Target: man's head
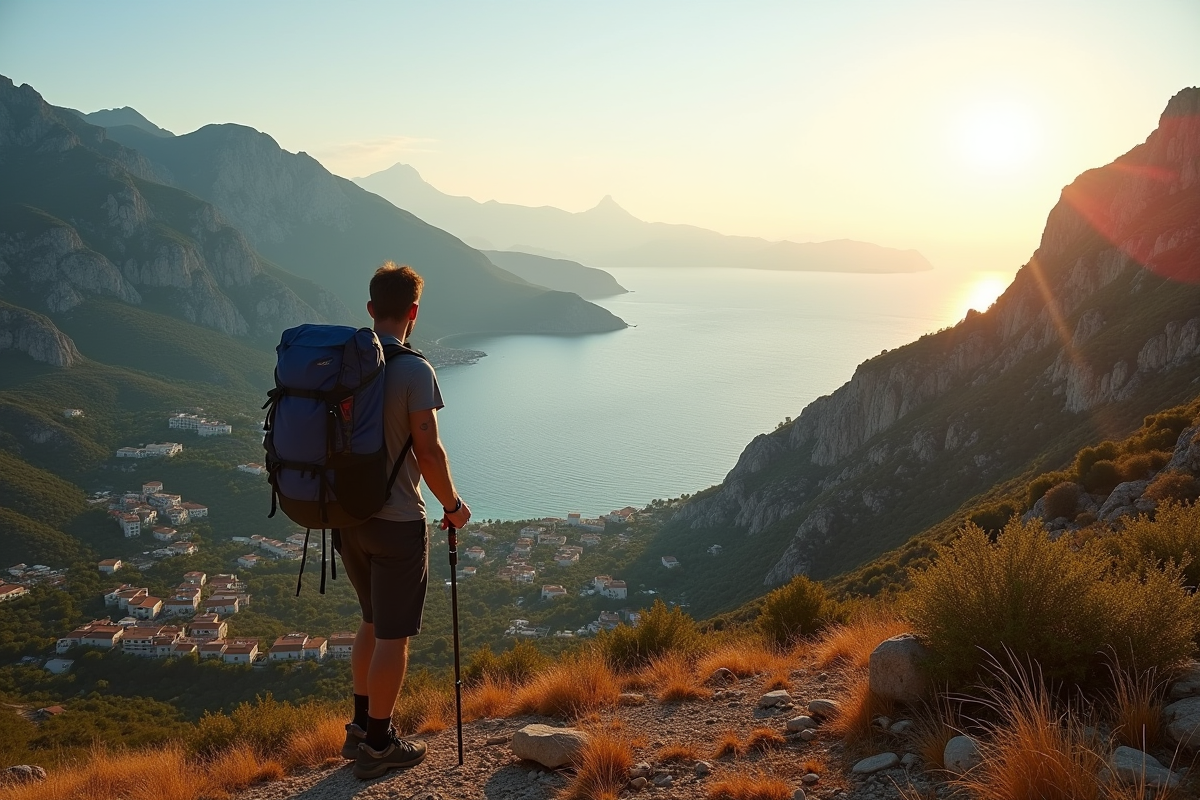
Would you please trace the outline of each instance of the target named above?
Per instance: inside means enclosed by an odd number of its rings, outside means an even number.
[[[395,335],[403,341],[407,339],[416,321],[423,280],[412,268],[406,265],[398,266],[391,260],[377,269],[370,282],[370,300],[367,305],[368,312],[374,321],[375,330],[381,333]]]

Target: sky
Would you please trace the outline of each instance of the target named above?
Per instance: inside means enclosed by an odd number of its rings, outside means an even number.
[[[314,2],[96,3],[53,0],[0,0],[0,74],[35,87],[49,102],[88,111],[129,105],[178,135],[213,122],[238,122],[269,133],[287,150],[308,152],[337,174],[355,178],[405,161],[436,187],[451,194],[582,211],[608,195],[642,220],[696,224],[726,233],[808,241],[849,238],[923,251],[938,268],[1014,271],[1030,256],[1061,188],[1085,169],[1102,165],[1146,139],[1171,95],[1200,81],[1200,3],[1195,0],[910,0],[751,2]]]

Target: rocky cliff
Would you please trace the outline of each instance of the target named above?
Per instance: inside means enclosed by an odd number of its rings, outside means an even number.
[[[823,577],[848,569],[898,544],[987,487],[1040,459],[1052,462],[1090,439],[1129,431],[1144,414],[1200,392],[1200,193],[1200,89],[1187,89],[1172,99],[1148,140],[1108,166],[1087,172],[1065,189],[1049,218],[1039,247],[1003,295],[985,313],[971,313],[958,325],[860,364],[849,383],[810,404],[795,421],[750,443],[722,485],[682,507],[673,525],[705,540],[756,537],[754,562],[764,583],[775,584],[801,572]]]
[[[0,351],[11,349],[24,353],[35,361],[58,367],[69,367],[78,362],[81,357],[73,341],[63,333],[46,317],[0,302]]]
[[[0,78],[0,162],[6,170],[5,186],[0,191],[0,282],[6,298],[50,315],[68,312],[90,297],[104,297],[165,312],[232,336],[270,339],[285,327],[313,320],[346,320],[352,315],[329,293],[314,286],[308,293],[317,305],[306,302],[258,256],[245,237],[213,206],[183,192],[153,182],[154,172],[142,154],[108,140],[104,130],[49,105],[29,86],[16,87],[7,78]]]

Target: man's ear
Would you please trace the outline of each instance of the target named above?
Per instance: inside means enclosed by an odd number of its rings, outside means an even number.
[[[368,300],[366,305],[366,309],[370,317],[374,320],[375,316],[373,302]]]
[[[410,308],[408,318],[411,321],[415,321],[418,315],[419,305],[418,303],[413,303]]]

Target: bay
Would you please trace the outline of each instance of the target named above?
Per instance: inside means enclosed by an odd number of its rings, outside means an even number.
[[[443,368],[438,374],[446,406],[438,418],[456,483],[478,519],[524,519],[580,512],[586,517],[700,490],[721,481],[747,443],[847,381],[860,362],[960,320],[968,307],[985,308],[1012,277],[996,273],[936,271],[901,275],[864,275],[704,269],[610,270],[631,293],[597,301],[634,327],[619,332],[586,336],[505,336],[455,340],[454,345],[488,352],[478,364]]]

